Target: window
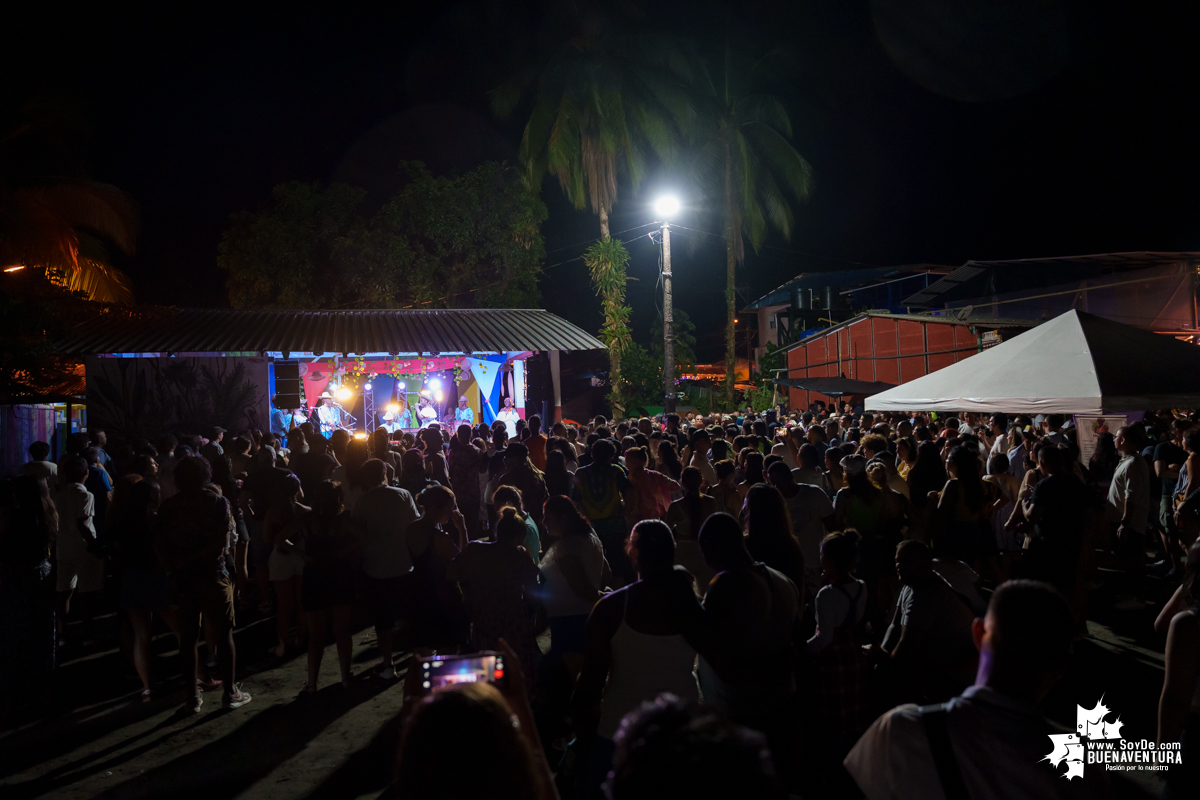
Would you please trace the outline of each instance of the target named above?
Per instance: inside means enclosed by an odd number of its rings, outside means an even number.
[[[777,315],[772,315],[769,320],[769,329],[774,330],[777,326]]]

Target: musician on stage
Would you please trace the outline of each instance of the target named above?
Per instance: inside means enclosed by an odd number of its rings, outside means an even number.
[[[504,397],[504,408],[495,417],[505,424],[510,440],[515,440],[517,435],[516,424],[517,420],[520,419],[519,414],[514,406],[512,397]]]
[[[430,402],[428,398],[422,396],[419,401],[419,405],[417,411],[417,419],[421,428],[425,428],[438,419],[436,410]]]
[[[315,416],[321,433],[327,436],[341,426],[342,410],[336,403],[332,395],[326,391],[321,394],[319,398]]]
[[[468,405],[468,399],[464,396],[460,396],[458,406],[454,412],[454,420],[457,429],[457,424],[466,424],[470,426],[474,426],[474,412]]]

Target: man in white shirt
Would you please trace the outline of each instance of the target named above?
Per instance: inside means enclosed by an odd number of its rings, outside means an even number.
[[[361,467],[362,482],[369,488],[355,503],[351,519],[363,537],[363,568],[367,578],[367,594],[382,660],[378,675],[389,680],[395,677],[392,660],[393,652],[393,627],[402,608],[407,578],[413,566],[406,538],[407,527],[419,516],[413,498],[406,490],[388,486],[386,466],[381,459],[370,459]]]
[[[28,450],[31,460],[22,467],[21,473],[46,479],[49,491],[52,496],[57,492],[58,465],[48,460],[51,449],[48,443],[41,441],[35,441],[29,446]]]
[[[102,558],[88,551],[88,545],[97,538],[94,526],[95,505],[94,496],[83,486],[89,470],[86,460],[79,456],[69,456],[61,463],[60,486],[54,498],[59,518],[59,528],[56,543],[57,579],[60,613],[57,618],[58,634],[61,642],[64,629],[64,619],[69,613],[73,596],[100,592],[104,586],[104,563]]]
[[[1007,415],[1002,412],[995,412],[990,419],[990,432],[995,438],[992,446],[988,454],[989,458],[995,455],[1007,455],[1008,447],[1007,439],[1008,421]]]
[[[1024,580],[1004,583],[993,595],[985,618],[975,620],[971,632],[980,656],[976,683],[944,705],[921,707],[905,704],[884,714],[868,729],[844,760],[845,767],[869,800],[939,800],[953,796],[977,798],[1097,798],[1111,795],[1103,770],[1089,767],[1080,781],[1064,779],[1064,767],[1053,767],[1045,757],[1052,745],[1048,735],[1061,732],[1043,718],[1037,706],[1066,670],[1070,655],[1075,620],[1066,601],[1048,584]]]
[[[1143,540],[1147,526],[1150,504],[1149,467],[1140,454],[1140,441],[1135,431],[1126,425],[1117,431],[1114,442],[1121,457],[1110,484],[1106,504],[1106,518],[1115,526],[1118,539],[1133,552],[1138,549],[1135,545]]]

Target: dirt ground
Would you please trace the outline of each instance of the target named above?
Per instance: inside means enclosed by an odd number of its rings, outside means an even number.
[[[297,698],[307,674],[303,652],[279,659],[267,654],[275,639],[275,619],[250,612],[238,614],[238,676],[254,701],[235,712],[220,709],[220,691],[207,695],[200,715],[184,716],[175,713],[183,699],[175,639],[164,627],[155,637],[156,673],[165,679],[152,704],[140,703],[140,685],[124,655],[115,647],[82,646],[66,650],[51,699],[0,725],[0,797],[12,800],[39,798],[242,798],[280,800],[295,798],[389,798],[403,692],[401,679],[386,682],[368,673],[377,662],[373,628],[356,619],[353,660],[356,680],[348,691],[340,688],[334,645],[327,646],[317,696]],[[1078,643],[1070,671],[1043,704],[1048,718],[1073,729],[1077,704],[1090,707],[1100,698],[1123,719],[1125,739],[1154,739],[1158,696],[1162,685],[1164,637],[1152,631],[1152,620],[1173,587],[1152,577],[1133,582],[1116,572],[1103,572],[1089,603],[1089,635]],[[1161,778],[1134,774],[1113,784],[1117,797],[1150,798],[1161,793]],[[112,614],[97,621],[98,628],[111,631],[117,623]],[[1133,591],[1146,600],[1130,599]],[[74,625],[70,637],[81,635]]]

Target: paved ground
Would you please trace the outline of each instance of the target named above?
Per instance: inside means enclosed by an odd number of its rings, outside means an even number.
[[[240,627],[236,635],[239,654],[239,675],[254,701],[235,712],[220,709],[220,692],[208,694],[200,715],[184,717],[176,713],[183,696],[177,673],[160,698],[147,705],[140,702],[140,686],[117,650],[89,652],[61,665],[65,691],[54,699],[55,711],[0,734],[0,796],[7,798],[158,798],[183,795],[216,798],[347,798],[387,796],[398,733],[395,721],[402,703],[402,681],[385,682],[366,674],[377,658],[373,630],[365,625],[354,636],[355,685],[347,691],[340,686],[334,647],[329,645],[322,668],[322,687],[315,697],[296,698],[307,674],[304,654],[279,660],[265,654],[274,640],[274,620],[269,618]],[[178,660],[174,637],[164,631],[154,642],[161,674],[175,674]]]
[[[140,685],[118,650],[78,649],[61,667],[59,688],[50,705],[0,726],[0,797],[22,800],[30,798],[151,798],[204,796],[208,798],[390,798],[390,776],[399,734],[396,719],[402,703],[401,681],[385,682],[365,674],[376,658],[373,630],[358,620],[354,637],[355,686],[345,691],[339,686],[334,646],[328,646],[322,670],[323,687],[315,697],[296,699],[307,669],[303,653],[281,660],[266,655],[275,635],[274,619],[244,614],[245,624],[238,629],[239,675],[255,698],[247,707],[231,712],[220,709],[220,693],[210,695],[200,715],[183,717],[175,713],[182,699],[175,639],[164,630],[155,640],[158,674],[170,676],[157,700],[147,706],[138,701]],[[1071,670],[1045,703],[1045,712],[1061,724],[1074,727],[1076,703],[1090,706],[1101,698],[1122,717],[1125,739],[1154,738],[1164,639],[1150,625],[1171,587],[1151,578],[1132,583],[1114,572],[1104,572],[1089,605],[1089,635],[1079,643]],[[1156,798],[1162,785],[1154,777],[1117,784],[1119,797]],[[1129,601],[1132,588],[1152,602]]]

